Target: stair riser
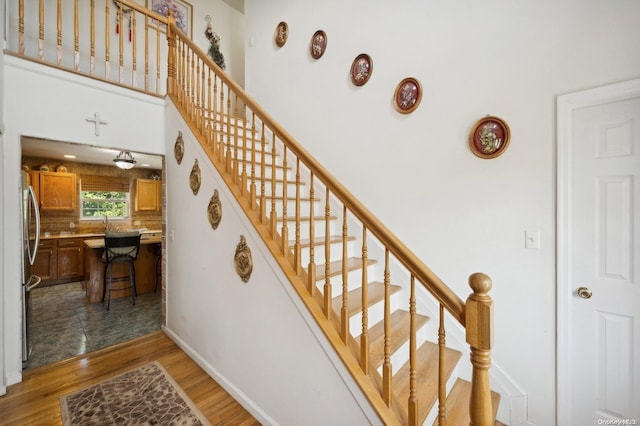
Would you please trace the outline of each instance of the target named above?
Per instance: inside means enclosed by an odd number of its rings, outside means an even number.
[[[377,323],[384,320],[384,300],[382,300],[368,307],[367,313],[368,317],[368,327],[370,328]],[[350,317],[350,332],[352,336],[357,337],[362,333],[362,311]],[[390,311],[392,312],[401,307],[400,293],[391,294],[390,301]]]
[[[325,253],[326,255],[325,245],[316,245],[314,248],[314,263],[317,265],[323,265],[326,261]],[[342,242],[336,242],[331,244],[330,245],[330,261],[335,261],[341,259],[343,253]],[[302,265],[306,266],[309,264],[311,248],[309,247],[301,248],[301,253]],[[347,257],[352,257],[358,255],[359,253],[355,254],[354,241],[349,241],[347,244]],[[306,236],[301,231],[301,237]]]
[[[348,291],[361,287],[362,283],[362,269],[356,269],[358,270],[349,271],[347,275]],[[342,276],[340,275],[330,276],[330,282],[332,290],[332,297],[339,296],[342,292]],[[375,277],[375,265],[369,265],[367,268],[368,277]],[[323,293],[324,284],[326,283],[324,278],[317,281],[317,286],[321,293]],[[325,265],[316,263],[316,271],[320,272],[324,271]]]
[[[314,221],[314,237],[317,238],[325,234],[325,219],[320,220],[316,219]],[[300,239],[310,239],[310,220],[305,220],[300,222]],[[295,217],[288,217],[287,224],[290,230],[290,235],[289,233],[290,240],[294,240],[295,236]],[[329,220],[329,226],[330,234],[333,235],[337,232],[337,225],[335,220]],[[324,248],[318,248],[316,245],[315,254],[317,260],[318,253],[320,249],[324,250]],[[283,223],[279,219],[278,224],[279,228]]]
[[[392,354],[390,358],[394,373],[400,369],[405,363],[409,361],[410,357],[410,341],[408,340],[401,346]],[[416,347],[420,347],[427,339],[427,334],[424,326],[417,331],[416,336]],[[422,377],[418,380],[437,380],[437,378],[430,378]],[[381,375],[382,373],[382,366],[378,370]]]

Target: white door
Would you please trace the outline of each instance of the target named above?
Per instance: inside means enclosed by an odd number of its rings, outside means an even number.
[[[563,230],[559,235],[559,269],[562,273],[559,280],[559,315],[558,322],[564,329],[559,331],[559,379],[566,380],[566,384],[559,384],[559,425],[640,424],[640,91],[615,91],[615,97],[605,88],[595,91],[602,96],[587,96],[587,101],[571,105],[561,113],[567,114],[558,124],[566,127],[558,133],[566,140],[557,140],[564,150],[559,156],[559,176],[565,186],[561,191],[559,226]]]

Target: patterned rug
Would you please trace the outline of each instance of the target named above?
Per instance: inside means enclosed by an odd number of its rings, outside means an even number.
[[[161,365],[156,361],[127,372],[72,394],[60,398],[63,425],[134,425],[210,425],[205,417]]]

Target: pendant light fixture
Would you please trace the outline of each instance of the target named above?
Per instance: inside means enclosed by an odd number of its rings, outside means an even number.
[[[136,162],[136,161],[132,155],[129,151],[120,151],[120,152],[113,161],[115,162],[117,167],[121,169],[127,170],[133,168]]]

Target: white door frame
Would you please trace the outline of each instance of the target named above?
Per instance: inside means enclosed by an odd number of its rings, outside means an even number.
[[[568,265],[572,248],[570,242],[569,219],[571,210],[570,199],[571,191],[569,179],[571,170],[571,148],[573,117],[573,110],[580,108],[596,105],[607,102],[623,100],[640,96],[640,78],[629,81],[563,95],[557,97],[557,158],[556,195],[557,209],[556,214],[557,230],[556,234],[557,256],[556,284],[557,294],[557,305],[556,309],[557,319],[556,389],[557,393],[556,420],[557,425],[568,425],[570,413],[569,352],[569,304],[574,289],[569,286],[571,272]]]

